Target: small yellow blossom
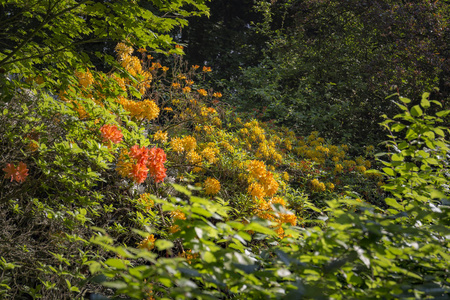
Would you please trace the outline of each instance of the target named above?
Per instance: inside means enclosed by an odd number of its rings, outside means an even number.
[[[145,239],[140,242],[139,242],[137,247],[141,249],[146,249],[150,251],[151,250],[154,248],[156,239],[153,234],[149,235],[145,238]]]
[[[167,132],[163,132],[160,130],[156,132],[153,137],[154,140],[157,141],[164,143],[167,142],[168,137],[168,133]]]

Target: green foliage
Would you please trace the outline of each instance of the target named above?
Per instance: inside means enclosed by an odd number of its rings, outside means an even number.
[[[371,298],[396,299],[401,298],[422,299],[446,297],[450,290],[450,282],[447,275],[450,257],[448,239],[450,215],[448,181],[442,180],[448,176],[448,128],[436,126],[450,111],[438,112],[436,117],[425,114],[411,114],[412,109],[400,104],[404,112],[394,117],[399,121],[387,120],[383,125],[392,132],[407,129],[404,137],[392,136],[388,144],[400,148],[398,153],[390,154],[384,170],[388,183],[383,188],[392,191],[396,199],[387,197],[386,202],[391,207],[386,210],[347,197],[337,198],[328,202],[327,215],[324,228],[314,227],[305,229],[293,227],[286,230],[288,237],[280,240],[274,237],[267,223],[253,219],[247,225],[233,221],[227,221],[227,204],[193,197],[189,191],[175,186],[189,196],[189,201],[173,198],[168,201],[153,199],[163,205],[163,211],[183,210],[187,217],[185,221],[177,223],[180,229],[169,241],[161,241],[158,252],[110,246],[113,241],[102,236],[96,237],[92,240],[121,256],[122,260],[107,260],[101,266],[96,262],[89,262],[93,273],[101,272],[105,275],[103,284],[116,288],[116,293],[141,298],[147,296],[160,297],[210,299],[226,299],[235,297],[261,299],[352,299]],[[416,107],[415,111],[426,109],[432,102],[425,93],[420,107]],[[179,257],[180,249],[192,249],[189,256]],[[149,263],[139,263],[138,258],[142,258]],[[436,139],[431,132],[439,134],[440,138]],[[407,98],[400,98],[403,103],[408,102]],[[251,229],[255,234],[248,234]]]
[[[38,76],[44,77],[47,83],[51,80],[64,82],[63,78],[70,76],[66,69],[77,69],[92,65],[91,60],[100,58],[102,64],[105,57],[108,63],[114,64],[114,59],[104,53],[107,43],[122,41],[126,40],[130,44],[164,53],[175,53],[179,50],[173,50],[174,42],[168,33],[175,28],[187,25],[186,16],[207,14],[208,10],[203,0],[149,1],[99,1],[50,0],[38,1],[33,4],[26,1],[2,1],[0,5],[2,9],[0,15],[3,32],[0,38],[0,69],[2,74],[15,75],[20,77],[31,78]],[[0,81],[2,85],[11,85],[11,81],[1,76]],[[46,88],[53,88],[48,83]],[[93,52],[96,47],[98,51]]]

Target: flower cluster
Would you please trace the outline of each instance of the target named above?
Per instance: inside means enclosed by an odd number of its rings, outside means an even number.
[[[92,73],[87,68],[86,72],[81,72],[77,71],[75,72],[75,76],[77,77],[79,84],[85,88],[86,88],[88,87],[94,83],[94,79]]]
[[[142,249],[146,249],[149,251],[155,248],[155,243],[156,239],[153,234],[150,235],[148,235],[145,239],[138,243],[137,249],[138,248]]]
[[[219,181],[213,178],[208,177],[204,182],[205,192],[208,195],[213,195],[217,194],[220,190],[221,186]]]
[[[153,138],[156,142],[157,141],[164,143],[167,142],[168,137],[168,133],[166,132],[158,131],[154,134]]]
[[[163,181],[166,176],[166,170],[164,166],[164,164],[166,161],[166,155],[162,149],[154,147],[149,150],[149,159],[147,165],[149,169],[151,175],[154,179],[156,183],[161,182]]]
[[[155,102],[147,99],[143,101],[137,101],[129,100],[124,97],[120,97],[119,102],[123,107],[126,111],[130,112],[131,116],[139,120],[146,119],[150,121],[158,117],[160,112],[159,108]]]
[[[116,125],[106,124],[100,128],[100,131],[102,135],[103,142],[106,143],[113,142],[111,143],[117,144],[121,142],[123,138],[123,135]]]
[[[186,220],[186,216],[183,212],[179,210],[174,210],[176,211],[172,211],[170,214],[174,222],[175,222],[178,220]],[[170,225],[169,231],[170,233],[174,233],[180,230],[179,226],[177,225],[172,225],[171,227]]]
[[[278,191],[279,185],[277,181],[273,178],[273,173],[267,170],[265,165],[263,161],[255,160],[247,162],[248,180],[251,183],[247,190],[249,194],[259,199],[261,199],[266,196],[271,197]]]
[[[119,157],[116,169],[121,176],[129,178],[138,183],[143,183],[147,177],[148,173],[154,178],[155,182],[162,182],[166,176],[166,169],[163,167],[166,160],[166,156],[163,150],[159,148],[153,148],[149,149],[145,147],[139,147],[137,144],[130,148],[130,151],[124,150]]]
[[[4,169],[2,170],[6,172],[4,179],[5,178],[11,179],[11,181],[23,182],[27,179],[29,169],[28,171],[26,164],[20,161],[17,167],[14,164],[8,163]]]
[[[195,138],[192,136],[186,136],[182,138],[173,138],[170,143],[173,151],[180,153],[184,151],[188,152],[193,150],[197,147],[197,143]]]
[[[220,153],[220,150],[214,147],[205,147],[201,152],[202,157],[204,157],[207,162],[211,164],[214,164],[218,159],[217,155]]]
[[[311,184],[312,190],[318,192],[322,192],[326,190],[326,187],[324,183],[319,181],[318,179],[313,179],[312,181],[311,179]]]

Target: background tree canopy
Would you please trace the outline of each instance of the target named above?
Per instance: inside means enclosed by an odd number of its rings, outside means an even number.
[[[251,3],[238,4],[231,1],[216,1],[211,11],[212,16],[207,26],[195,25],[188,28],[187,42],[192,48],[187,50],[187,57],[198,62],[199,52],[217,72],[216,84],[220,85],[220,80],[230,80],[229,101],[245,110],[258,109],[266,120],[273,119],[279,123],[295,127],[299,133],[306,134],[312,130],[318,130],[327,137],[356,145],[369,141],[376,143],[382,139],[379,129],[380,116],[394,108],[392,101],[384,99],[393,91],[408,96],[420,95],[420,91],[438,89],[432,95],[443,103],[450,95],[449,77],[450,66],[448,41],[450,37],[449,16],[449,4],[445,2],[411,1],[282,1],[257,1],[251,11]],[[238,61],[233,69],[228,67],[233,60]]]

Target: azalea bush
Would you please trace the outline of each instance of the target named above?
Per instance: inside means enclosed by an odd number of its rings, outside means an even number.
[[[397,299],[403,297],[416,299],[445,297],[450,291],[450,282],[447,274],[449,257],[448,228],[450,218],[448,178],[448,128],[438,126],[450,111],[441,111],[435,116],[424,114],[422,109],[429,107],[430,103],[425,94],[421,104],[410,108],[398,103],[403,112],[392,119],[387,119],[383,124],[391,133],[387,144],[395,147],[395,152],[380,153],[389,157],[382,162],[387,166],[381,171],[371,170],[371,174],[380,174],[386,181],[382,189],[392,191],[393,198],[387,197],[384,209],[356,199],[351,194],[329,200],[324,211],[326,215],[324,226],[304,228],[291,226],[285,228],[286,237],[280,238],[268,221],[256,216],[244,223],[230,220],[230,203],[196,197],[187,189],[174,185],[180,196],[162,200],[152,196],[153,201],[169,214],[184,215],[176,221],[177,231],[168,239],[154,236],[150,227],[147,232],[138,231],[147,240],[138,249],[118,245],[100,229],[92,241],[118,255],[101,263],[94,261],[87,262],[91,271],[106,286],[115,288],[117,293],[137,298],[155,299],[160,297],[210,299],[239,297],[264,299],[371,298]],[[274,204],[275,214],[282,212],[284,207]],[[392,133],[407,130],[401,137]],[[410,99],[400,98],[401,102],[408,103]]]
[[[181,209],[167,213],[149,195],[162,199],[173,196],[175,191],[169,183],[174,182],[196,186],[195,196],[220,197],[229,203],[229,219],[245,225],[256,216],[266,221],[279,238],[286,237],[289,226],[309,226],[311,217],[323,215],[324,202],[347,189],[340,180],[339,174],[351,181],[356,193],[359,182],[375,185],[377,181],[363,174],[373,157],[350,159],[346,145],[337,146],[329,144],[315,132],[306,138],[297,137],[292,131],[238,115],[220,101],[222,94],[203,86],[202,82],[211,70],[205,66],[189,66],[175,53],[171,67],[164,66],[144,49],[123,42],[116,46],[117,67],[114,71],[103,73],[87,68],[75,70],[72,80],[59,84],[53,93],[45,89],[49,83],[42,78],[27,78],[13,98],[2,103],[2,161],[4,173],[2,203],[5,212],[13,212],[3,220],[9,236],[20,228],[21,220],[28,219],[27,228],[14,240],[3,244],[6,264],[20,261],[34,271],[21,275],[22,283],[13,282],[24,269],[18,267],[5,273],[6,295],[26,295],[31,293],[36,297],[47,297],[53,293],[84,294],[80,287],[87,279],[83,263],[90,257],[102,258],[107,253],[94,251],[88,240],[93,226],[105,229],[122,244],[148,245],[157,235],[174,243],[181,224],[187,217]],[[140,238],[131,228],[148,228],[155,233],[153,237]],[[30,237],[35,237],[42,225],[50,235],[30,244]],[[29,252],[44,251],[50,259],[44,262],[31,255],[22,255]],[[175,254],[184,252],[181,244],[176,244]],[[80,252],[79,259],[72,262],[77,248]],[[56,277],[61,284],[52,284]],[[26,247],[16,249],[18,243]]]

